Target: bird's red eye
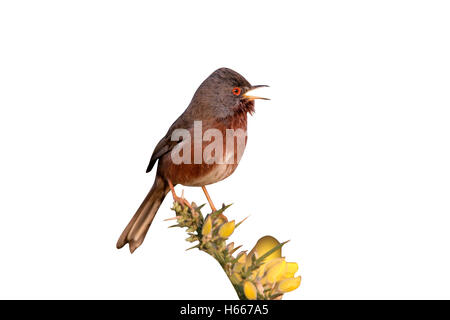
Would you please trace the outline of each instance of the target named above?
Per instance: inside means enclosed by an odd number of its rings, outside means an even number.
[[[238,87],[234,87],[236,88],[233,88],[232,93],[233,91],[233,94],[237,96],[240,95],[241,91],[242,90]]]

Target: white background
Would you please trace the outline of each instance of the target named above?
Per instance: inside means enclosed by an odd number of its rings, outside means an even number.
[[[189,247],[182,229],[170,229],[164,219],[172,216],[170,196],[163,204],[143,245],[132,256],[127,249],[116,250],[116,240],[151,186],[155,173],[144,174],[153,148],[179,114],[185,109],[198,85],[215,69],[225,66],[242,73],[252,84],[268,84],[272,87],[260,91],[273,100],[257,102],[256,113],[249,121],[249,143],[239,168],[233,176],[208,188],[216,203],[234,203],[227,215],[236,221],[251,215],[231,239],[249,250],[259,237],[268,234],[291,242],[283,249],[288,261],[298,261],[303,281],[299,289],[286,295],[285,299],[342,298],[450,298],[450,214],[450,125],[450,6],[447,1],[222,1],[131,1],[2,1],[0,11],[0,298],[151,298],[236,299],[235,292],[214,259],[199,251],[183,251]],[[200,189],[179,187],[191,201],[206,202]]]

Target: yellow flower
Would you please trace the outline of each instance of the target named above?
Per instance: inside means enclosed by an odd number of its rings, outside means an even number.
[[[298,270],[298,264],[294,262],[287,262],[286,264],[286,268],[284,272],[284,277],[287,278],[293,278],[295,274]]]
[[[230,222],[228,222],[226,223],[221,226],[219,230],[219,236],[222,238],[228,238],[233,232],[235,228],[235,222],[234,220]]]
[[[284,257],[282,257],[281,247],[265,258],[260,267],[253,271],[248,279],[255,282],[262,288],[260,294],[265,297],[277,292],[282,293],[288,292],[296,289],[300,285],[301,277],[295,277],[295,274],[298,270],[298,264],[294,262],[286,262]],[[246,266],[249,267],[252,263],[252,257],[258,259],[281,244],[274,237],[266,236],[258,240],[258,241],[246,258]],[[281,295],[277,297],[281,300]]]
[[[270,266],[267,267],[267,273],[266,277],[268,282],[273,283],[277,282],[281,277],[284,273],[286,267],[286,263],[284,259],[280,259],[275,263]]]
[[[268,261],[262,265],[264,266],[266,271],[267,271],[273,266],[283,260],[285,258],[280,258],[282,257],[278,258],[277,258],[270,261]]]
[[[292,291],[296,289],[300,286],[301,281],[301,277],[299,275],[298,277],[285,279],[285,280],[280,281],[278,288],[281,292],[288,292]]]
[[[211,232],[212,228],[212,222],[210,217],[208,217],[204,223],[202,229],[202,234],[203,236],[207,235]]]
[[[256,244],[249,254],[249,256],[256,254],[256,258],[263,256],[267,252],[275,247],[281,243],[278,240],[271,236],[264,236],[258,240]],[[281,257],[281,248],[280,248],[271,254],[264,260],[265,262]]]
[[[266,236],[258,240],[256,244],[249,254],[243,252],[239,253],[231,271],[230,280],[241,287],[244,292],[245,297],[250,300],[261,298],[266,299],[277,293],[282,295],[276,295],[277,299],[281,299],[284,293],[295,290],[299,287],[301,281],[301,277],[295,277],[295,274],[298,270],[298,264],[294,262],[286,262],[284,257],[282,257],[281,247],[273,252],[263,260],[261,265],[257,268],[251,270],[251,273],[246,275],[247,278],[243,278],[243,274],[248,271],[248,268],[253,265],[254,261],[281,244],[274,237]],[[221,226],[219,230],[220,237],[229,236],[225,231],[226,228],[234,229],[234,221],[232,221],[230,227],[226,226],[226,223]]]
[[[244,286],[244,293],[246,297],[250,300],[255,300],[257,297],[257,290],[254,284],[249,281],[245,281]]]

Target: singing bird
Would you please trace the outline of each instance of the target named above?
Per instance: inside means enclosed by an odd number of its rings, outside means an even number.
[[[164,137],[159,141],[154,150],[147,168],[147,172],[151,172],[157,161],[158,163],[154,184],[135,214],[122,233],[117,243],[117,248],[121,248],[128,243],[131,254],[141,245],[156,214],[167,193],[171,191],[174,199],[189,206],[189,203],[175,194],[174,186],[178,184],[186,186],[198,186],[202,188],[212,210],[217,211],[207,191],[205,186],[221,181],[231,175],[238,165],[240,157],[237,151],[237,145],[232,149],[225,146],[225,137],[223,141],[224,151],[213,155],[221,156],[223,161],[193,161],[197,149],[201,149],[201,156],[208,144],[202,138],[199,144],[193,139],[187,139],[174,134],[177,129],[195,135],[195,123],[201,123],[202,132],[212,129],[226,136],[227,130],[242,130],[245,134],[244,149],[247,141],[247,113],[254,113],[254,100],[259,99],[269,100],[265,98],[249,95],[250,91],[267,85],[260,85],[252,86],[242,75],[228,68],[220,68],[205,79],[196,91],[188,107],[171,126]],[[174,160],[174,149],[184,147],[183,151],[188,150],[192,151],[187,161]],[[232,161],[228,161],[231,153]],[[189,144],[187,150],[185,143]]]

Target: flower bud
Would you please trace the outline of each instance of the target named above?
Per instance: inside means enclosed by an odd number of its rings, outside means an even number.
[[[233,232],[235,228],[235,222],[234,220],[230,222],[228,222],[226,223],[221,226],[219,230],[219,236],[222,238],[228,238]]]
[[[212,222],[210,217],[208,217],[204,223],[202,229],[202,234],[203,236],[207,235],[211,232],[212,228]]]
[[[249,281],[245,281],[244,286],[244,293],[248,300],[255,300],[257,297],[257,290],[254,284]]]

